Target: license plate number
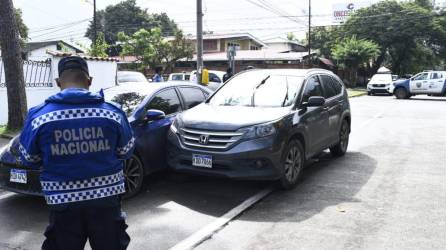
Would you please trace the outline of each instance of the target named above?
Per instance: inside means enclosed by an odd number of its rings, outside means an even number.
[[[208,155],[200,155],[194,154],[192,157],[192,165],[194,166],[206,168],[212,168],[212,156]]]
[[[19,183],[27,184],[27,172],[24,170],[15,169],[11,169],[10,172],[10,182]]]

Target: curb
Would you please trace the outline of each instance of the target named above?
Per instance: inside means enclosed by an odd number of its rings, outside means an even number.
[[[10,140],[14,138],[14,136],[13,135],[5,134],[0,134],[0,138],[6,139]]]
[[[366,93],[362,93],[357,95],[351,96],[348,97],[350,98],[354,98],[364,96],[368,94]]]

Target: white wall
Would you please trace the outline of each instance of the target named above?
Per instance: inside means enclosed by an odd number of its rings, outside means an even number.
[[[108,88],[116,85],[117,62],[100,61],[92,60],[87,60],[89,68],[90,74],[93,78],[93,82],[90,89],[92,92],[96,92],[104,88]],[[41,103],[50,96],[60,91],[57,85],[54,80],[53,81],[53,87],[40,87],[26,88],[27,100],[28,105],[28,109]],[[6,88],[0,88],[0,124],[6,124],[8,115],[7,101],[7,97]],[[61,58],[59,57],[52,57],[52,79],[54,79],[58,77],[57,65]]]
[[[291,46],[287,43],[267,43],[268,48],[266,49],[281,51],[286,51],[291,50]]]

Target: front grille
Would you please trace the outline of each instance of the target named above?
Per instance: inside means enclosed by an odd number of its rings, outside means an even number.
[[[371,86],[376,87],[385,87],[385,84],[374,84]]]
[[[186,146],[203,149],[211,149],[224,150],[228,148],[242,137],[243,133],[239,132],[225,131],[215,131],[196,129],[187,128],[183,128],[181,131],[181,135],[182,141]],[[202,137],[206,137],[205,139]]]

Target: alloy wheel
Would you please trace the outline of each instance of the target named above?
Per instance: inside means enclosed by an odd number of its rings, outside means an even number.
[[[126,161],[125,160],[124,169],[125,186],[126,192],[124,196],[125,198],[129,198],[137,194],[141,188],[144,176],[142,162],[137,158],[134,154],[131,158]]]
[[[294,183],[296,182],[302,167],[301,154],[301,153],[297,146],[292,146],[289,150],[285,159],[285,174],[286,178],[290,183]]]
[[[340,133],[340,146],[343,152],[344,150],[344,153],[347,149],[349,141],[349,126],[347,122],[343,122]]]

